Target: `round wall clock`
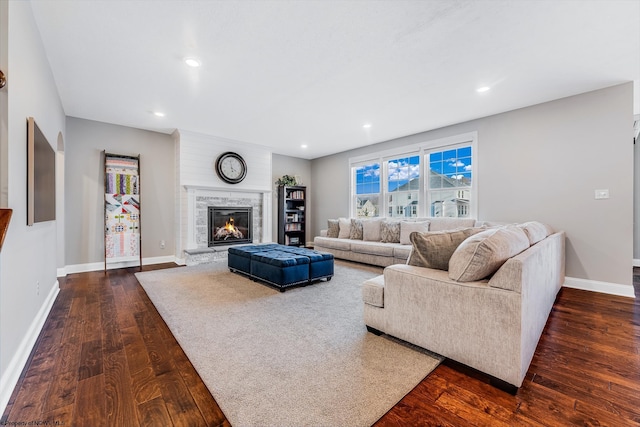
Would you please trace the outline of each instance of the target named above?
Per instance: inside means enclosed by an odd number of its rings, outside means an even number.
[[[217,159],[215,165],[218,176],[224,181],[231,184],[236,184],[241,182],[246,177],[247,169],[246,163],[242,156],[233,152],[224,152]]]

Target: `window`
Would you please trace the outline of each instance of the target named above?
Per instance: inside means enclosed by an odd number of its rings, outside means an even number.
[[[353,203],[356,217],[361,218],[376,217],[380,215],[380,168],[380,163],[375,162],[352,168],[355,187],[355,193]]]
[[[407,146],[350,159],[352,183],[351,190],[351,216],[362,218],[383,216],[399,218],[408,217],[442,216],[451,217],[477,217],[477,176],[473,174],[477,166],[477,132],[464,134]]]
[[[445,151],[434,150],[425,155],[425,160],[429,165],[429,176],[426,187],[426,193],[429,206],[429,216],[438,217],[468,217],[472,186],[472,146],[463,146],[458,148],[443,150]]]
[[[420,155],[415,156],[396,158],[386,161],[387,174],[386,187],[387,201],[389,216],[396,217],[416,217],[418,211],[417,206],[419,201],[420,179]]]

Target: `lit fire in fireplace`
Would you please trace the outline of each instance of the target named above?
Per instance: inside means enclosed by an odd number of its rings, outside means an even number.
[[[214,239],[219,240],[226,240],[230,238],[237,239],[243,239],[244,237],[243,233],[234,225],[234,220],[232,216],[226,222],[224,227],[218,227],[215,233]]]

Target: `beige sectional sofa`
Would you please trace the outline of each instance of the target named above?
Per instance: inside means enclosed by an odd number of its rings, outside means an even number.
[[[497,385],[513,389],[521,386],[559,289],[564,284],[565,264],[565,232],[553,232],[547,226],[545,231],[537,222],[537,233],[524,233],[530,241],[523,243],[522,236],[515,226],[486,229],[468,237],[453,252],[444,254],[450,257],[448,270],[398,263],[386,267],[382,275],[363,283],[364,321],[370,331],[376,333],[383,332],[429,350],[490,375]],[[425,262],[412,254],[409,261],[418,264]],[[472,276],[486,274],[487,269],[498,268],[485,277],[479,278]],[[423,236],[430,237],[428,233],[421,236],[414,234],[414,244]],[[403,256],[393,256],[394,261],[401,261]],[[378,254],[373,261],[383,261]],[[519,230],[527,231],[526,225]]]
[[[366,220],[346,219],[329,220],[329,228],[321,231],[321,235],[314,238],[314,249],[333,254],[335,258],[342,259],[385,267],[391,265],[406,262],[412,249],[408,236],[414,231],[439,231],[465,227],[472,227],[478,223],[475,219],[463,218],[433,218],[429,217],[403,220],[395,219],[370,219]],[[339,230],[330,237],[332,221],[338,222]],[[353,231],[359,227],[367,227],[361,234]],[[384,229],[393,229],[396,233],[384,234]],[[382,230],[376,232],[376,227]],[[365,232],[371,230],[370,234]]]

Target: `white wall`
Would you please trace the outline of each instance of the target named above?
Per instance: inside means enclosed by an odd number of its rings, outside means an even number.
[[[26,117],[33,116],[49,142],[55,149],[59,132],[65,133],[65,117],[29,2],[0,2],[8,15],[8,23],[2,18],[2,26],[8,25],[7,74],[9,78],[6,90],[8,98],[7,126],[6,155],[2,163],[2,174],[6,174],[7,207],[13,208],[13,216],[0,257],[0,411],[3,411],[58,290],[56,275],[56,221],[50,221],[26,227]]]
[[[193,231],[194,211],[190,207],[191,201],[195,200],[195,192],[199,189],[210,191],[211,190],[233,193],[260,193],[263,198],[263,237],[271,236],[271,219],[266,215],[272,211],[271,200],[273,189],[271,183],[272,171],[271,150],[262,146],[184,130],[177,130],[173,135],[176,148],[176,169],[178,178],[175,183],[177,214],[175,229],[177,245],[175,252],[180,262],[184,256],[184,249],[194,249],[193,242]],[[236,152],[243,157],[247,165],[247,174],[244,180],[236,184],[229,184],[218,178],[215,168],[216,159],[223,153],[228,151]]]
[[[128,155],[140,155],[141,180],[140,185],[142,251],[143,264],[174,261],[174,241],[175,160],[174,141],[170,135],[94,121],[68,117],[65,157],[66,174],[65,191],[68,202],[65,211],[66,221],[66,273],[100,269],[104,268],[104,168],[102,151]],[[160,240],[165,240],[165,249],[160,248]]]
[[[622,289],[623,293],[632,295],[633,223],[633,146],[632,141],[633,107],[633,84],[629,83],[410,136],[318,159],[312,161],[313,200],[315,215],[312,233],[326,227],[326,219],[349,215],[349,181],[348,158],[369,153],[473,131],[478,131],[478,154],[476,174],[478,179],[479,207],[478,219],[513,222],[540,220],[567,232],[567,276],[576,279],[572,283],[588,287],[589,283]],[[611,197],[607,200],[594,200],[594,189],[609,189]]]

